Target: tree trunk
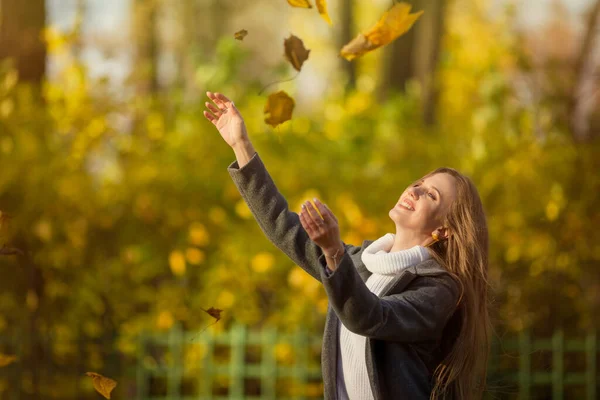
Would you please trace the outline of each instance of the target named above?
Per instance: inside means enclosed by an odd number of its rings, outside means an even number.
[[[341,0],[340,5],[340,23],[341,27],[340,30],[338,48],[341,49],[346,44],[352,40],[354,36],[353,32],[354,20],[354,8],[353,0]],[[347,79],[346,88],[346,92],[356,87],[356,61],[350,62],[340,56],[341,67]]]
[[[412,2],[411,14],[424,9],[424,13],[409,31],[397,39],[388,46],[389,59],[384,68],[383,79],[379,92],[379,97],[383,102],[388,96],[390,91],[406,92],[406,83],[413,79],[418,79],[422,89],[422,116],[425,123],[430,124],[434,123],[435,110],[438,94],[438,89],[435,84],[434,78],[441,49],[441,41],[443,36],[446,4],[446,0],[416,0]]]
[[[600,16],[600,0],[597,0],[594,6],[590,13],[584,38],[580,52],[576,61],[575,70],[574,88],[571,97],[569,107],[569,117],[572,132],[576,141],[583,142],[590,138],[590,122],[591,116],[595,102],[595,95],[598,89],[595,76],[595,72],[599,63],[599,49],[596,44],[597,40],[597,32]]]
[[[157,62],[158,58],[157,19],[157,15],[159,0],[134,0],[132,13],[133,21],[132,34],[135,47],[135,58],[133,74],[137,88],[138,95],[143,96],[158,92],[159,87]]]
[[[436,107],[439,95],[439,87],[435,79],[436,75],[439,57],[441,50],[441,44],[445,29],[445,14],[447,2],[445,0],[433,1],[430,0],[428,10],[431,10],[428,18],[424,13],[422,22],[424,26],[423,33],[420,38],[423,45],[418,47],[422,50],[418,55],[417,61],[418,65],[417,69],[423,90],[423,102],[422,102],[424,122],[429,125],[434,124]]]
[[[46,47],[42,37],[42,32],[45,25],[46,11],[45,0],[0,0],[0,60],[7,58],[12,58],[19,73],[20,81],[39,84],[45,76],[46,68]]]

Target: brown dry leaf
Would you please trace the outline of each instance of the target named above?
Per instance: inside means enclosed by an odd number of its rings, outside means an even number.
[[[108,378],[96,373],[92,372],[86,372],[86,375],[92,377],[93,381],[93,385],[96,391],[105,397],[105,398],[110,399],[110,395],[112,390],[117,386],[117,382],[112,379]]]
[[[424,11],[420,11],[416,13],[410,14],[411,5],[407,3],[402,2],[396,4],[390,9],[386,11],[379,21],[366,33],[361,33],[341,49],[340,55],[349,61],[379,47],[386,45],[408,31],[417,19],[422,15]]]
[[[301,70],[302,65],[308,58],[310,51],[305,48],[302,40],[294,35],[290,35],[290,37],[284,40],[285,55],[288,60],[297,71]]]
[[[243,29],[235,33],[234,34],[234,38],[239,40],[241,41],[248,33],[248,31],[244,29]]]
[[[308,8],[312,8],[312,6],[309,0],[287,0],[289,5],[294,6],[292,7]]]
[[[326,0],[316,0],[316,5],[319,12],[324,19],[332,26],[332,22],[329,16],[327,9],[327,5]]]
[[[268,98],[264,108],[264,114],[271,114],[264,119],[266,123],[274,127],[286,121],[291,119],[293,110],[295,103],[293,99],[284,91],[280,91],[270,95]]]
[[[4,367],[12,363],[17,360],[17,357],[13,355],[8,355],[0,353],[0,367]]]
[[[207,310],[202,309],[218,321],[221,317],[220,314],[223,310],[218,309],[211,307]]]

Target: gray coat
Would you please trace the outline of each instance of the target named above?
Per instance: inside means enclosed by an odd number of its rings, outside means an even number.
[[[362,251],[375,240],[365,240],[360,247],[344,243],[345,252],[337,269],[328,277],[325,271],[327,263],[321,248],[312,241],[300,223],[298,214],[289,210],[286,199],[281,195],[259,156],[256,152],[248,163],[240,169],[237,160],[228,166],[228,172],[266,237],[300,267],[324,285],[329,302],[325,325],[321,357],[325,400],[334,400],[338,398],[336,383],[338,328],[340,321],[349,331],[366,337],[366,361],[369,378],[375,400],[409,399],[414,400],[429,399],[432,387],[432,372],[443,358],[442,339],[446,342],[451,333],[444,329],[452,316],[460,313],[454,313],[459,295],[459,287],[446,271],[433,258],[405,269],[389,283],[380,296],[375,295],[367,287],[365,283],[370,274],[361,260]]]

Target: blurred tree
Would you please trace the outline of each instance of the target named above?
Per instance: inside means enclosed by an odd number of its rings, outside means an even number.
[[[45,76],[46,66],[46,45],[43,39],[43,30],[45,26],[46,14],[46,5],[44,0],[34,0],[25,2],[18,0],[0,0],[0,60],[12,59],[21,82],[32,84],[29,94],[38,99],[41,93],[41,84]],[[17,257],[18,267],[23,273],[21,299],[26,301],[29,307],[21,326],[28,331],[27,352],[23,361],[25,365],[29,367],[30,377],[30,399],[37,399],[40,395],[40,369],[33,367],[47,356],[41,343],[42,339],[39,330],[42,313],[40,306],[44,301],[45,293],[45,279],[43,275],[43,267],[31,254],[30,247],[25,238],[29,233],[24,232],[13,239],[15,246],[23,251],[24,255]],[[42,136],[46,133],[43,128],[35,130],[35,135]]]
[[[439,90],[435,79],[441,47],[441,42],[444,32],[444,27],[446,4],[447,0],[415,0],[411,2],[412,6],[411,12],[422,10],[426,11],[413,28],[400,38],[396,40],[386,49],[388,60],[383,63],[383,79],[379,91],[379,96],[382,100],[387,97],[389,91],[406,92],[406,83],[412,79],[417,79],[421,85],[422,97],[422,118],[427,125],[434,124],[436,106]]]
[[[135,49],[133,73],[137,88],[137,95],[143,96],[155,93],[159,90],[158,73],[158,57],[159,49],[158,42],[157,19],[158,11],[160,4],[160,0],[133,0],[131,14],[133,19],[132,24],[132,33]]]
[[[340,11],[340,24],[337,44],[339,49],[341,48],[353,39],[355,35],[353,31],[354,25],[354,0],[341,0],[339,7]],[[356,67],[356,62],[349,62],[341,57],[339,57],[342,70],[345,74],[347,79],[346,90],[352,90],[356,85],[357,74]]]
[[[599,88],[597,82],[598,67],[600,64],[600,47],[598,44],[598,34],[597,29],[600,22],[600,0],[597,0],[590,10],[588,20],[585,31],[580,50],[575,61],[574,80],[574,86],[570,97],[569,108],[571,118],[570,125],[576,140],[584,142],[590,139],[590,136],[599,134],[598,129],[595,131],[590,131],[590,126],[592,113],[596,104],[597,93]]]
[[[46,49],[42,33],[45,25],[46,13],[45,0],[0,0],[0,60],[10,57],[14,59],[21,81],[26,82],[40,83],[45,74],[46,56]]]

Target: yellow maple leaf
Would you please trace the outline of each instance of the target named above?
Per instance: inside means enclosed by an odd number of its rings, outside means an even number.
[[[383,15],[380,19],[370,30],[365,33],[361,33],[341,49],[340,55],[349,61],[377,48],[388,44],[409,30],[418,18],[422,15],[424,11],[420,11],[416,13],[410,14],[411,5],[407,3],[402,2],[396,4]]]
[[[316,5],[319,12],[324,19],[332,26],[332,22],[328,14],[326,0],[316,0]]]
[[[110,399],[111,391],[117,386],[117,382],[112,379],[108,378],[96,373],[92,372],[86,372],[86,375],[92,377],[93,381],[93,385],[96,391],[105,397],[105,398]]]
[[[286,121],[291,119],[295,103],[293,99],[284,91],[280,91],[270,95],[268,98],[264,108],[264,113],[269,115],[265,119],[266,123],[274,127]]]
[[[0,353],[0,367],[3,367],[8,365],[12,363],[17,360],[17,357],[12,355],[8,355]]]
[[[239,31],[234,33],[234,38],[240,40],[240,41],[244,39],[244,38],[248,33],[248,31],[244,29],[243,29]]]
[[[312,8],[312,6],[309,0],[287,0],[289,5],[294,6],[292,7],[308,8]]]

